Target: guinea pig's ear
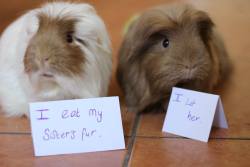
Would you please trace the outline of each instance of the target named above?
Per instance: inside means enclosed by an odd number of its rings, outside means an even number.
[[[200,33],[202,40],[206,43],[211,37],[212,32],[212,28],[214,25],[213,21],[211,19],[206,12],[201,11],[197,11],[193,14],[193,18],[194,20],[196,25],[197,25],[199,33]]]

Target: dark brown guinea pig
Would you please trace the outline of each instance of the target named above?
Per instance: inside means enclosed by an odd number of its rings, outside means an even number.
[[[231,64],[222,40],[216,32],[214,24],[209,16],[204,12],[196,9],[189,5],[175,5],[171,6],[163,6],[151,9],[145,12],[131,24],[125,37],[119,52],[119,61],[117,73],[117,79],[125,95],[126,102],[129,110],[139,111],[138,112],[165,109],[171,91],[173,86],[195,90],[209,92],[211,91],[230,74]]]

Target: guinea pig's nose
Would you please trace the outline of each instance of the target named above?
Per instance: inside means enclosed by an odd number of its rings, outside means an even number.
[[[187,65],[188,64],[184,65],[185,69],[192,69],[196,68],[196,65],[194,64],[189,64]]]
[[[46,57],[42,58],[41,62],[43,66],[46,66],[48,64],[49,58],[50,57]]]
[[[49,57],[45,57],[44,60],[44,62],[47,62],[49,59]]]
[[[184,65],[185,69],[191,69],[192,67],[192,65]]]

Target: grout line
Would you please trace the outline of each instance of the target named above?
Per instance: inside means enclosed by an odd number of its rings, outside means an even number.
[[[209,140],[250,140],[250,138],[249,137],[239,138],[226,138],[220,137],[222,138],[218,137],[219,138],[215,137],[212,137],[214,138],[209,138]]]
[[[31,135],[31,133],[29,132],[0,132],[0,135]]]
[[[168,136],[170,137],[164,136],[145,136],[139,135],[135,137],[142,138],[152,138],[159,139],[163,138],[164,140],[164,138],[169,139],[187,139],[189,138],[181,137],[176,137],[172,136],[174,137]]]
[[[250,140],[250,137],[243,137],[239,138],[235,137],[236,138],[232,137],[212,137],[208,139],[211,140]],[[158,136],[137,136],[135,137],[142,138],[148,138],[163,139],[188,139],[190,138],[180,137],[176,137],[172,136],[174,137],[168,136],[170,137]],[[191,138],[190,140],[192,140]]]
[[[132,132],[130,140],[129,139],[127,150],[128,150],[125,156],[123,163],[123,167],[128,167],[130,159],[132,152],[136,137],[137,137],[136,135],[140,120],[141,116],[141,114],[139,113],[137,113],[135,119],[132,129]]]

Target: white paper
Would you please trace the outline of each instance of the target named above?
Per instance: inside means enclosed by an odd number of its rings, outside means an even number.
[[[91,152],[113,150],[124,149],[125,147],[123,130],[120,110],[119,97],[104,97],[102,98],[83,99],[75,100],[71,100],[47,102],[31,103],[30,106],[30,114],[32,134],[35,156],[41,156],[63,154]]]
[[[222,104],[220,99],[218,95],[209,94],[200,92],[194,91],[178,88],[173,88],[169,103],[169,104],[166,116],[163,127],[163,131],[189,138],[207,142],[208,140],[211,129],[213,123],[218,127],[226,128],[228,127],[224,113]]]
[[[228,126],[224,112],[224,110],[222,104],[221,99],[219,99],[215,114],[213,122],[213,126],[215,127],[226,128],[227,130]]]

